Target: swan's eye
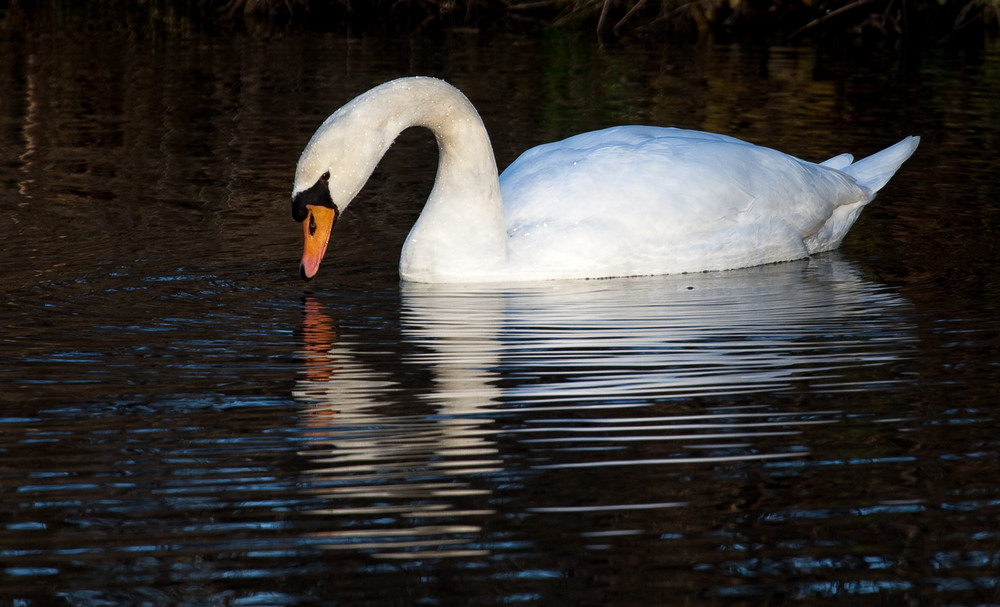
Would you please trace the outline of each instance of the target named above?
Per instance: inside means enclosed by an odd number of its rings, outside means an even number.
[[[314,235],[317,227],[315,221],[314,215],[311,212],[309,215],[309,230],[310,236]]]
[[[320,180],[321,181],[325,183],[329,181],[330,176],[330,172],[326,171],[321,175]]]

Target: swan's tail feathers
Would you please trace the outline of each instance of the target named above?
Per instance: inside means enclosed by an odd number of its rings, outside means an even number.
[[[910,136],[894,145],[845,167],[841,170],[855,178],[858,184],[871,191],[872,195],[883,187],[892,177],[901,165],[911,156],[918,146],[920,140],[919,136]]]

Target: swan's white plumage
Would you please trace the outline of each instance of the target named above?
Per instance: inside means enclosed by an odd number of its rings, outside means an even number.
[[[299,159],[293,196],[312,187],[323,172],[330,171],[330,195],[342,212],[400,131],[410,126],[426,126],[434,132],[442,152],[436,182],[425,208],[404,245],[399,272],[404,279],[425,282],[465,282],[602,277],[722,270],[800,258],[837,247],[859,213],[915,149],[920,139],[912,137],[856,163],[848,153],[817,164],[722,135],[670,128],[626,126],[587,133],[527,150],[498,177],[488,137],[476,110],[458,90],[434,78],[407,78],[384,84],[349,103],[321,126]]]

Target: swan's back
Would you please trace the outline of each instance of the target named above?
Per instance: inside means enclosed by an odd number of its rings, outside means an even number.
[[[844,154],[821,166],[727,136],[680,129],[632,126],[593,131],[526,151],[500,177],[509,240],[508,249],[512,274],[525,279],[543,273],[552,277],[638,275],[728,269],[799,258],[837,246],[863,206],[875,195],[870,180],[862,185],[850,174],[852,157]],[[891,171],[868,158],[857,163],[884,178],[880,188],[917,145],[915,138],[891,158]]]

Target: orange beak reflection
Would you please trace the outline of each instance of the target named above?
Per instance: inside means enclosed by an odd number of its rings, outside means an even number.
[[[332,229],[337,216],[337,210],[328,207],[312,205],[306,205],[309,214],[303,222],[304,244],[304,250],[300,267],[300,273],[304,280],[310,280],[317,272],[327,248]]]

